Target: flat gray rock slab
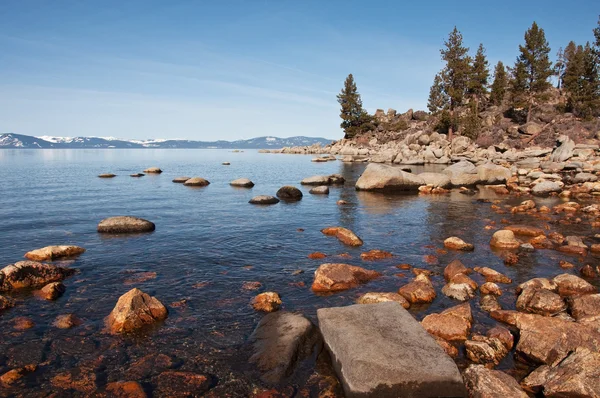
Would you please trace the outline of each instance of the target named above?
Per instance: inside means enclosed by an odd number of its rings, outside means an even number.
[[[327,349],[331,355],[337,375],[342,383],[346,397],[407,397],[411,398],[432,397],[468,397],[467,392],[461,375],[455,363],[415,319],[399,304],[392,301],[378,304],[328,308],[318,309],[317,314],[321,332]]]

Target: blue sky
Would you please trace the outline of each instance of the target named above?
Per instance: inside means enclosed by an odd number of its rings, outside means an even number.
[[[570,40],[582,43],[592,39],[592,30],[597,24],[600,8],[597,1],[460,1],[399,2],[395,1],[229,0],[210,1],[192,0],[155,1],[1,0],[0,11],[0,132],[12,132],[30,135],[81,136],[112,136],[122,138],[181,138],[202,140],[235,139],[269,135],[285,137],[300,135],[340,138],[339,109],[335,97],[348,73],[353,73],[366,108],[372,112],[377,108],[424,109],[432,79],[442,65],[438,50],[455,24],[473,53],[481,41],[493,66],[498,60],[512,65],[525,32],[535,19],[545,31],[553,54]]]

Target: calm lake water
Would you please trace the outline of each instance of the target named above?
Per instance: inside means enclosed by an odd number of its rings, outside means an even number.
[[[0,150],[0,267],[22,260],[25,252],[48,245],[73,244],[86,248],[88,252],[67,264],[80,272],[65,281],[66,295],[52,303],[35,298],[29,291],[17,294],[18,305],[0,315],[0,373],[32,362],[41,365],[16,388],[0,390],[0,396],[45,396],[54,390],[60,395],[86,396],[87,392],[57,390],[49,381],[58,374],[72,371],[81,378],[95,377],[95,385],[100,391],[110,381],[138,379],[152,393],[154,374],[131,377],[130,365],[146,355],[161,353],[173,358],[173,368],[214,375],[219,395],[244,396],[263,386],[246,362],[245,343],[262,315],[251,308],[250,301],[259,292],[276,291],[282,296],[283,310],[300,312],[316,322],[316,308],[351,304],[366,291],[395,291],[413,278],[412,273],[395,267],[402,262],[439,272],[454,258],[459,258],[468,266],[489,266],[513,278],[513,285],[502,285],[504,293],[500,300],[504,308],[514,308],[514,286],[535,276],[553,276],[565,272],[557,266],[562,258],[580,264],[597,262],[592,257],[584,261],[545,249],[522,255],[518,266],[508,267],[488,248],[492,232],[483,227],[504,218],[539,226],[548,224],[524,215],[498,215],[477,198],[497,198],[487,191],[471,197],[456,192],[445,196],[387,195],[356,192],[353,185],[366,165],[339,162],[313,163],[310,156],[259,154],[254,150],[237,153],[223,150]],[[135,286],[156,297],[169,308],[169,318],[160,326],[136,336],[116,337],[104,333],[104,320],[120,296]],[[316,296],[310,289],[314,270],[323,262],[345,262],[380,271],[385,276],[362,287],[327,296]],[[149,219],[157,225],[155,233],[110,238],[95,232],[99,220],[115,215],[131,215]],[[318,395],[320,381],[327,374],[307,366],[285,383],[297,396]],[[300,202],[261,207],[247,204],[251,197],[262,194],[274,195],[282,185],[297,185],[305,195]],[[343,187],[331,187],[330,196],[311,196],[299,181],[312,175],[340,173],[348,180]],[[365,242],[364,247],[352,248],[320,233],[321,228],[340,225],[354,230]],[[439,295],[432,305],[410,308],[417,319],[459,303],[442,295],[443,275],[432,277]],[[475,253],[437,253],[447,236],[458,236],[476,245]],[[82,325],[65,331],[51,326],[56,316],[72,312],[84,321]],[[495,322],[480,310],[477,298],[470,301],[477,320],[472,332],[483,332]],[[190,188],[170,181],[181,175],[205,177],[212,183],[206,188]],[[388,250],[396,255],[393,259],[375,262],[362,262],[359,253],[372,249]],[[589,226],[552,225],[551,229],[565,234],[592,235]],[[230,180],[247,176],[257,184],[251,189],[232,188]],[[14,329],[16,317],[29,317],[36,326],[23,332]],[[162,174],[133,178],[128,176],[155,165],[165,170]],[[309,260],[306,255],[317,250],[331,256],[325,260]],[[263,286],[254,292],[241,289],[244,282],[260,282]],[[499,367],[514,371],[515,365],[510,354]],[[428,264],[423,257],[428,254],[437,256],[439,264]],[[538,204],[555,205],[558,199],[536,200]],[[102,180],[96,175],[111,172],[119,176]],[[353,256],[349,259],[337,257],[345,252]],[[350,204],[338,207],[339,198]]]

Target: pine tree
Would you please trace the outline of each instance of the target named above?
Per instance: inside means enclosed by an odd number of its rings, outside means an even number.
[[[567,96],[567,106],[569,110],[579,117],[589,118],[595,115],[599,106],[600,90],[600,80],[598,74],[598,62],[596,54],[588,41],[585,47],[580,45],[575,47],[574,42],[570,49],[567,60],[563,81],[564,88]]]
[[[471,68],[468,53],[469,49],[463,46],[463,38],[461,34],[455,26],[453,30],[449,35],[448,40],[443,43],[445,47],[440,50],[442,58],[447,64],[441,73],[444,91],[449,96],[449,107],[450,119],[454,120],[454,111],[457,106],[460,106],[466,93]],[[451,123],[448,133],[448,138],[451,142],[453,137],[454,123]]]
[[[595,39],[595,43],[594,50],[598,58],[599,56],[600,58],[600,15],[598,21],[598,26],[594,29],[593,30],[594,37]]]
[[[352,74],[349,74],[344,83],[344,87],[337,96],[337,100],[341,107],[340,117],[342,118],[342,122],[339,126],[345,131],[345,138],[351,138],[359,134],[374,128],[373,117],[370,115],[363,109],[361,97],[357,90],[357,87]]]
[[[474,58],[469,78],[468,87],[468,93],[472,95],[475,101],[475,111],[477,114],[478,102],[488,92],[487,90],[489,75],[489,65],[485,53],[485,49],[481,43]]]
[[[449,104],[449,98],[445,92],[444,93],[443,82],[440,74],[439,73],[435,75],[433,84],[430,89],[429,97],[427,107],[431,113],[436,114],[443,110],[447,108]]]
[[[560,90],[562,87],[562,80],[564,72],[566,65],[566,60],[564,52],[562,47],[560,47],[557,53],[557,61],[555,62],[554,69],[554,73],[557,78],[557,88]]]
[[[553,73],[552,68],[552,64],[549,58],[550,49],[543,30],[534,22],[524,35],[525,45],[519,45],[520,54],[518,57],[513,70],[512,91],[513,106],[527,106],[527,123],[530,119],[532,109],[540,100],[551,85],[548,79]]]
[[[501,105],[504,99],[508,83],[508,79],[504,65],[500,60],[495,67],[494,76],[494,80],[492,84],[491,89],[490,99],[493,104],[499,106]]]

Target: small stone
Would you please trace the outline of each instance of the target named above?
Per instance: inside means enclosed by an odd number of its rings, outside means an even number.
[[[500,288],[496,283],[492,282],[487,282],[482,285],[481,285],[479,289],[480,289],[481,293],[485,295],[490,294],[497,296],[503,295],[502,294],[502,292]]]
[[[513,232],[508,230],[499,230],[494,233],[490,242],[490,246],[497,248],[512,249],[516,249],[520,247],[520,243],[516,240]]]
[[[558,285],[558,291],[559,295],[564,296],[570,296],[574,295],[596,293],[597,289],[592,285],[588,282],[581,278],[574,275],[568,274],[563,274],[556,276],[552,281]]]
[[[323,253],[319,252],[312,252],[314,253],[310,253],[308,256],[309,259],[322,259],[327,257],[327,255]]]
[[[393,257],[392,253],[386,251],[380,250],[375,249],[361,254],[361,259],[365,261],[372,261],[386,259],[391,258]]]
[[[461,239],[457,237],[448,237],[444,242],[444,246],[449,249],[463,251],[473,251],[475,247],[471,244],[465,242]]]
[[[350,246],[359,246],[363,245],[363,241],[352,231],[346,228],[340,227],[329,227],[321,230],[322,233],[329,236],[335,236],[343,243]]]
[[[338,205],[347,205],[348,203],[347,201],[343,200],[339,200],[335,203]]]
[[[138,382],[134,381],[120,381],[107,384],[106,391],[110,393],[111,397],[120,398],[146,398],[147,396],[142,386]]]
[[[130,178],[131,177],[137,178],[142,177],[146,175],[143,173],[133,173],[135,174],[130,174]]]
[[[254,309],[258,311],[271,312],[278,310],[282,303],[282,302],[279,296],[276,292],[265,292],[256,296],[253,300],[252,305]]]
[[[312,188],[309,192],[310,194],[319,195],[328,195],[329,193],[329,187],[327,186],[319,186]]]
[[[253,281],[251,282],[244,282],[242,285],[242,289],[244,290],[251,291],[260,289],[262,286],[263,285],[259,282],[257,281]]]
[[[468,357],[472,362],[482,364],[491,364],[498,365],[503,358],[508,354],[508,350],[502,342],[498,338],[492,337],[486,337],[477,335],[472,337],[472,339],[465,342],[465,349]]]
[[[106,174],[102,174],[98,175],[99,178],[103,178],[107,179],[116,177],[116,175],[111,173],[104,173]]]
[[[489,312],[501,310],[501,307],[496,297],[497,296],[489,295],[483,295],[480,300],[480,305],[481,309],[487,312]]]
[[[173,183],[179,183],[183,184],[184,183],[192,177],[184,176],[179,176],[181,177],[177,177],[172,180]]]
[[[512,283],[512,280],[504,275],[490,268],[486,267],[475,267],[474,270],[485,278],[486,282],[503,283],[508,284]]]
[[[323,264],[316,270],[312,288],[313,292],[329,292],[345,290],[358,286],[360,284],[365,283],[380,276],[378,272],[369,270],[359,267],[346,264],[334,263]]]
[[[436,297],[436,292],[429,278],[423,274],[419,274],[413,281],[404,286],[399,289],[398,293],[407,299],[412,304],[431,303]]]
[[[36,325],[35,324],[30,318],[24,317],[18,317],[13,320],[14,324],[14,329],[20,331],[27,330],[32,328]]]
[[[231,163],[229,162],[222,162],[222,165],[231,165]]]
[[[3,374],[0,378],[0,385],[2,384],[6,386],[10,386],[16,383],[20,380],[25,376],[33,372],[37,369],[37,365],[33,364],[29,365],[23,367],[11,370]]]

